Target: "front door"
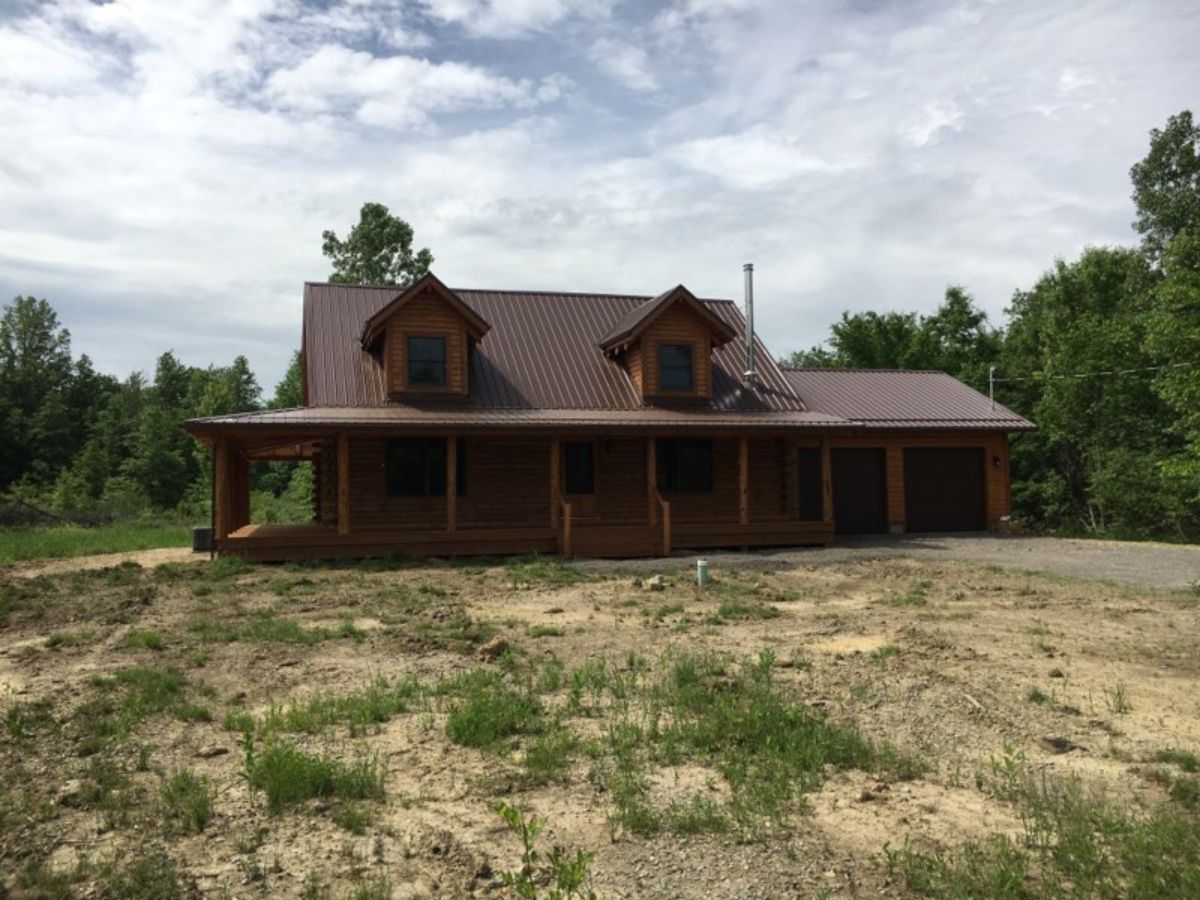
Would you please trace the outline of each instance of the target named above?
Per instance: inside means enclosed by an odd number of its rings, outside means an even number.
[[[596,497],[595,462],[596,446],[594,441],[572,441],[563,443],[563,491],[566,502],[571,504],[573,518],[582,519],[593,518],[597,515]]]

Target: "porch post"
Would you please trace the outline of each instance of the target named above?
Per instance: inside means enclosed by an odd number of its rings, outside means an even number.
[[[828,436],[822,435],[821,439],[822,481],[822,520],[827,523],[832,523],[834,519],[833,512],[833,491],[831,467],[831,456]]]
[[[748,448],[748,438],[745,434],[739,438],[739,521],[740,525],[749,525],[749,505],[748,482],[749,469]]]
[[[350,505],[349,482],[350,473],[348,437],[345,432],[340,432],[337,437],[337,532],[339,536],[348,535],[350,530]]]
[[[646,471],[648,523],[652,526],[657,525],[658,521],[657,480],[656,448],[655,436],[651,435],[646,438]]]
[[[550,461],[549,489],[550,519],[551,527],[555,529],[559,528],[559,506],[561,478],[560,473],[560,463],[561,457],[559,440],[556,436],[550,443]]]
[[[457,438],[452,436],[447,438],[446,457],[446,531],[451,532],[456,531],[457,483],[457,471],[458,457]]]
[[[213,446],[213,514],[214,540],[219,541],[226,537],[229,531],[230,509],[228,438],[216,437]]]

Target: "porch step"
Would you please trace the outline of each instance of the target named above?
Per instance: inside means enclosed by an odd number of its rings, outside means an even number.
[[[660,554],[662,541],[661,527],[644,525],[589,525],[575,524],[572,529],[572,554],[581,557],[624,557],[655,556]]]

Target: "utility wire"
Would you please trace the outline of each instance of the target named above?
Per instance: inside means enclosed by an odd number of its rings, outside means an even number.
[[[1008,382],[1021,382],[1041,380],[1055,380],[1078,379],[1101,376],[1113,376],[1130,374],[1142,372],[1161,371],[1200,365],[1198,362],[1185,362],[1166,365],[1115,370],[1107,370],[1085,373],[1056,374],[1038,373],[1031,376],[1009,377],[994,377],[990,380],[995,383]]]
[[[1104,370],[1087,373],[1054,374],[1040,373],[1031,376],[995,377],[996,366],[989,367],[988,382],[988,395],[992,408],[995,409],[995,385],[999,383],[1081,379],[1106,376],[1119,376],[1138,373],[1164,371],[1200,365],[1198,362],[1185,362],[1157,366],[1141,367],[1117,370]]]

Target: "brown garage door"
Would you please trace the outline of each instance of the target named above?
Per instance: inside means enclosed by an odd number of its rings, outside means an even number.
[[[835,530],[839,533],[882,533],[887,531],[885,457],[883,449],[832,449],[831,462],[834,502]]]
[[[908,448],[904,452],[906,530],[911,532],[983,531],[985,523],[984,451],[980,448]]]

